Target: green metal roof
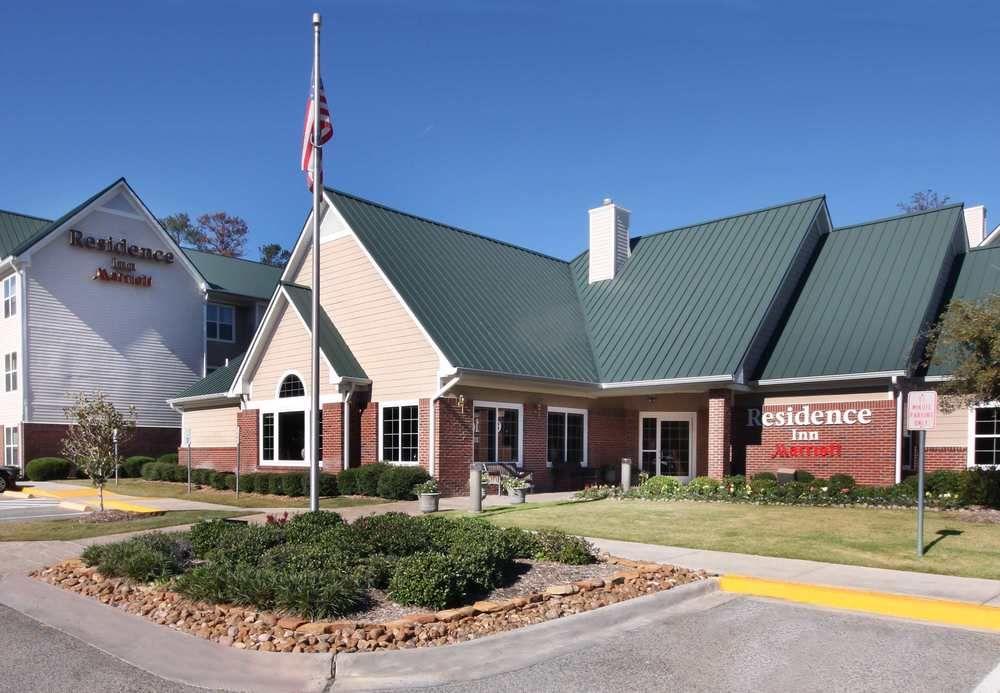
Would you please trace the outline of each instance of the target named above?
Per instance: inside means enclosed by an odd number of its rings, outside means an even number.
[[[933,318],[955,256],[963,251],[965,242],[961,234],[962,208],[960,204],[835,230],[826,236],[801,289],[771,347],[770,354],[759,376],[760,380],[897,371],[907,371],[914,366],[914,351],[928,320]]]
[[[568,262],[405,213],[328,188],[329,197],[442,352],[454,366],[472,370],[591,383],[597,382],[597,372]]]
[[[338,376],[348,378],[367,379],[367,375],[330,319],[325,310],[320,310],[320,337],[319,342],[320,348]],[[311,321],[311,288],[283,281],[281,285],[299,315],[307,326]]]
[[[51,221],[36,217],[0,210],[0,257],[7,257],[13,254],[13,251],[27,240],[35,235],[39,230],[48,226]]]
[[[588,252],[573,260],[573,271],[602,383],[735,375],[796,257],[826,206],[824,197],[817,197],[638,238],[633,241],[631,255],[623,270],[612,280],[588,284]]]
[[[284,269],[240,258],[229,257],[189,248],[181,248],[184,253],[208,283],[211,290],[266,300],[270,299]]]
[[[975,300],[982,299],[995,294],[1000,294],[1000,246],[982,246],[968,251],[961,259],[953,289],[948,299]],[[944,354],[934,354],[927,375],[944,375],[950,372],[949,358]]]
[[[215,370],[177,395],[174,399],[181,399],[195,397],[201,397],[213,395],[224,395],[230,388],[245,354],[240,355],[230,359],[227,365]]]

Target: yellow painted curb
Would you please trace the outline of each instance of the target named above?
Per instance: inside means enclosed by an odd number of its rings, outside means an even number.
[[[799,603],[958,626],[1000,631],[1000,608],[970,603],[835,587],[806,584],[733,575],[725,575],[720,578],[720,588],[726,592],[775,598]]]
[[[21,491],[11,491],[9,490],[4,492],[4,495],[13,497],[15,498],[30,499],[34,497],[29,493]]]
[[[35,497],[44,497],[60,499],[77,498],[91,496],[95,496],[95,490],[89,487],[85,488],[61,490],[51,490],[32,487],[29,494]]]
[[[131,512],[144,513],[153,513],[162,512],[161,509],[114,500],[109,500],[105,494],[104,505],[106,509],[113,509]]]

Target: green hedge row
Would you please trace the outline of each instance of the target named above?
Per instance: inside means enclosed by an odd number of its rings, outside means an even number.
[[[242,491],[283,496],[297,497],[309,495],[309,474],[305,472],[291,472],[287,473],[246,473],[240,475],[240,487]],[[186,483],[188,479],[188,469],[186,465],[160,462],[147,462],[141,469],[142,478],[151,481],[166,481]],[[209,486],[218,490],[234,490],[236,486],[236,474],[200,468],[191,468],[191,482],[200,486]],[[326,497],[339,495],[337,476],[330,474],[320,473],[319,495]]]
[[[337,476],[341,491],[345,495],[360,495],[385,498],[392,500],[411,500],[417,498],[413,491],[413,487],[431,478],[421,466],[400,466],[383,463],[377,463],[344,470]]]
[[[732,476],[719,480],[700,476],[685,484],[672,477],[658,476],[647,479],[623,496],[628,498],[678,500],[711,500],[735,502],[772,503],[806,505],[845,505],[914,506],[917,500],[917,478],[911,476],[899,484],[877,487],[859,486],[850,475],[838,474],[826,479],[800,477],[796,471],[795,480],[779,483],[774,474],[765,471],[748,480],[742,476]],[[969,469],[960,471],[938,470],[925,476],[925,502],[932,507],[951,508],[978,506],[1000,508],[1000,470]],[[579,491],[576,498],[589,499],[623,495],[616,487],[600,486]]]
[[[70,461],[60,457],[40,457],[28,462],[25,469],[25,476],[32,481],[42,481],[72,478],[79,475]],[[125,458],[119,466],[118,473],[120,478],[137,478],[141,476],[142,467],[148,463],[156,461],[153,457],[139,455]],[[157,461],[166,462],[172,460],[176,465],[177,453],[170,453],[159,457]]]

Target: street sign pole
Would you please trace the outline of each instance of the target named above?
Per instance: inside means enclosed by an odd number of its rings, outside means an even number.
[[[917,501],[917,553],[918,559],[924,555],[924,516],[925,494],[925,437],[926,433],[923,429],[915,432],[917,434],[918,452],[917,469],[918,479],[917,492],[918,496]]]
[[[925,478],[925,438],[927,430],[931,430],[935,427],[938,408],[937,394],[934,390],[910,392],[907,397],[907,429],[917,436],[917,507],[916,552],[918,558],[922,558],[925,550],[924,541]]]

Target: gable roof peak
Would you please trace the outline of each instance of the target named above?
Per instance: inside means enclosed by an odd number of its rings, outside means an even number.
[[[848,230],[883,223],[915,217],[928,214],[939,213],[965,206],[963,202],[956,202],[931,209],[914,211],[865,221],[850,225],[832,228],[833,232]]]

